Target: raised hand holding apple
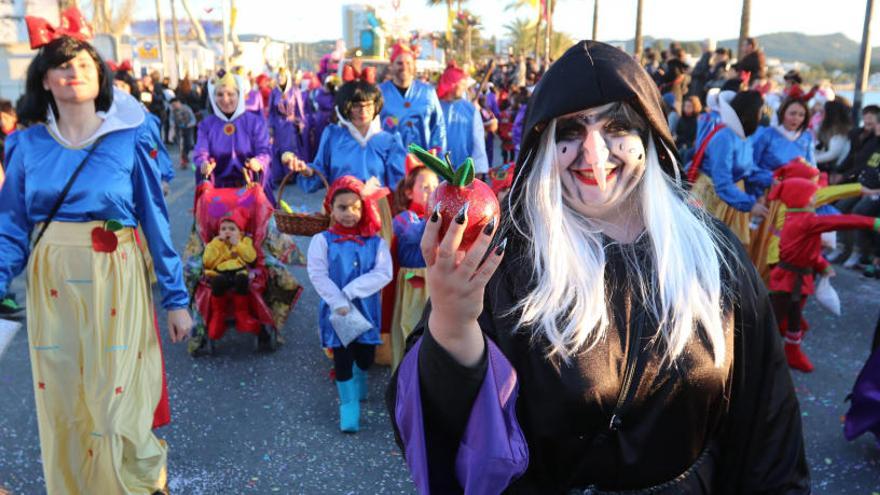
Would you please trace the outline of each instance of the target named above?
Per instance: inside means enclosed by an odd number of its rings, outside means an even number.
[[[479,361],[484,351],[485,345],[477,319],[483,309],[485,287],[499,265],[506,245],[505,239],[486,257],[499,222],[498,203],[492,191],[482,182],[473,180],[473,168],[470,159],[458,170],[462,177],[456,178],[448,164],[420,148],[411,145],[410,151],[442,178],[446,179],[435,192],[435,207],[427,223],[421,242],[421,250],[426,263],[427,283],[431,290],[431,311],[427,327],[435,340],[462,365],[471,366]]]

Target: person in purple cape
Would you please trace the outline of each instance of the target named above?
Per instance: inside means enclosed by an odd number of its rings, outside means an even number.
[[[281,161],[281,154],[286,151],[290,151],[303,160],[309,155],[307,122],[302,92],[298,86],[301,79],[301,72],[297,70],[298,77],[294,77],[283,67],[279,72],[278,79],[278,84],[272,91],[269,101],[269,124],[272,128],[273,144],[272,167],[271,173],[273,186],[277,187],[286,173],[286,169]]]
[[[331,117],[335,111],[335,95],[337,88],[341,85],[341,81],[337,75],[331,75],[324,79],[323,84],[309,92],[307,109],[309,153],[309,157],[301,157],[302,160],[309,162],[314,160],[318,150],[322,134],[324,130],[331,122]]]
[[[266,191],[267,196],[272,200],[272,191],[267,187],[271,174],[269,170],[271,152],[266,124],[260,116],[245,110],[245,97],[239,77],[228,73],[221,77],[208,81],[208,96],[214,113],[208,116],[199,124],[197,141],[193,153],[193,160],[196,166],[195,177],[197,184],[213,173],[215,187],[227,188],[242,187],[247,183],[243,172],[245,168],[261,176],[260,181]]]
[[[491,223],[468,250],[458,250],[467,223],[466,204],[451,223],[434,209],[421,241],[431,299],[389,387],[387,400],[396,435],[419,493],[514,494],[676,494],[811,493],[799,409],[767,294],[739,241],[726,227],[690,204],[655,83],[629,54],[603,43],[583,40],[569,49],[541,78],[530,100],[513,185],[504,202],[501,224]],[[439,233],[444,224],[451,225],[441,240]]]

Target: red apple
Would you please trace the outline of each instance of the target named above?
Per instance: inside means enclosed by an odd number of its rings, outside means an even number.
[[[439,210],[442,220],[439,239],[442,239],[450,225],[463,207],[468,202],[467,225],[459,249],[468,250],[489,222],[494,218],[497,223],[500,218],[500,206],[496,196],[490,187],[480,180],[474,178],[473,161],[469,157],[454,173],[448,161],[444,161],[415,145],[410,145],[409,150],[426,166],[435,172],[443,180],[434,193],[434,204],[439,204]]]
[[[91,232],[92,243],[94,252],[101,252],[110,253],[115,251],[118,246],[118,239],[115,232],[124,228],[119,221],[111,219],[104,222],[103,227],[95,227]]]

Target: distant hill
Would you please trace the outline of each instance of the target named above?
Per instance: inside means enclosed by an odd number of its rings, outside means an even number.
[[[791,32],[784,32],[757,36],[759,43],[768,57],[775,57],[787,62],[798,61],[816,65],[826,62],[834,62],[843,66],[854,66],[858,63],[859,51],[859,44],[840,33],[824,35],[809,35]],[[718,41],[718,45],[736,50],[738,39],[728,39]],[[872,49],[873,65],[880,62],[880,48],[876,47]],[[653,46],[655,38],[645,37],[644,46]],[[686,45],[698,45],[700,40],[693,41],[677,40]],[[632,51],[634,44],[633,39],[625,42],[628,50]],[[668,47],[672,39],[659,39],[664,47]]]

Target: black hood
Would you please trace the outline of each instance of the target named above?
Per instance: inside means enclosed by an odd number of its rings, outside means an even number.
[[[551,120],[560,116],[614,102],[626,102],[644,118],[650,129],[663,171],[675,178],[678,161],[676,148],[661,105],[661,97],[655,82],[630,55],[610,45],[593,41],[581,41],[568,49],[562,57],[555,61],[541,78],[529,100],[521,146],[510,196],[502,205],[505,219],[503,231],[509,238],[511,249],[505,259],[515,259],[517,254],[525,256],[521,262],[528,262],[528,254],[521,251],[527,241],[511,222],[514,217],[520,225],[523,216],[521,199],[525,179],[530,173],[543,131]],[[512,204],[512,211],[507,207]]]
[[[523,140],[517,162],[517,176],[528,172],[531,164],[524,164],[525,157],[532,155],[537,150],[542,132],[552,118],[617,101],[629,103],[646,121],[650,126],[662,167],[670,175],[675,176],[674,165],[666,149],[675,153],[676,148],[661,105],[661,98],[656,84],[643,68],[628,54],[608,44],[592,41],[581,41],[568,49],[562,57],[555,61],[541,78],[529,101],[523,132]]]

